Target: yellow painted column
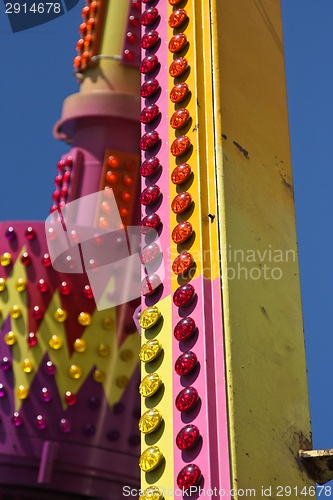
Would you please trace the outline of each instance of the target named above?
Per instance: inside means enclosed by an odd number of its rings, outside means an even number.
[[[279,498],[291,489],[290,497],[310,496],[314,488],[298,458],[298,449],[311,449],[311,437],[299,278],[290,151],[280,2],[268,0],[238,1],[232,0],[212,1],[211,6],[213,69],[212,67],[216,173],[219,203],[215,206],[219,227],[222,271],[226,367],[232,482],[235,499],[241,498],[243,491],[254,489],[257,497]]]

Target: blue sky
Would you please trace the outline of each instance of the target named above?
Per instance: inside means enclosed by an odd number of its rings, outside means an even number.
[[[333,448],[333,428],[331,418],[333,406],[332,383],[333,331],[333,270],[332,261],[333,233],[332,229],[333,203],[332,135],[333,131],[333,0],[282,0],[288,97],[300,264],[308,375],[314,443],[315,448]],[[1,3],[0,34],[2,75],[0,79],[1,104],[0,127],[1,180],[0,185],[0,220],[43,220],[50,209],[57,161],[69,148],[53,139],[52,130],[54,123],[59,119],[64,98],[78,90],[78,86],[71,72],[83,1],[76,7],[62,17],[39,27],[13,34]]]

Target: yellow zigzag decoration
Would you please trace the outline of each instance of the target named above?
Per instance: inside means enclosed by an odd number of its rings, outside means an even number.
[[[80,338],[86,342],[86,351],[81,353],[74,351],[71,357],[68,350],[64,324],[54,320],[54,313],[61,305],[59,291],[55,292],[36,333],[38,341],[37,345],[30,348],[27,342],[27,292],[17,292],[15,284],[20,277],[26,279],[26,268],[21,262],[21,256],[25,249],[23,248],[10,275],[6,281],[7,289],[0,294],[0,298],[2,305],[2,320],[8,316],[13,305],[16,304],[20,306],[22,314],[18,319],[11,318],[11,330],[15,333],[16,342],[12,347],[13,369],[16,389],[21,385],[29,388],[42,360],[47,351],[52,362],[57,368],[55,378],[64,409],[67,405],[64,400],[66,390],[76,394],[93,367],[95,367],[104,372],[105,376],[102,382],[107,399],[110,406],[119,401],[126,387],[126,381],[131,379],[134,371],[138,364],[137,354],[140,348],[140,336],[135,333],[127,336],[120,348],[117,344],[115,312],[115,308],[102,311],[95,310],[92,316],[91,324],[85,328],[84,333]],[[62,340],[62,346],[59,350],[52,349],[49,345],[49,340],[54,334]],[[82,371],[80,378],[74,379],[70,377],[69,372],[70,365],[78,365]],[[22,364],[25,359],[31,360],[35,369],[30,373],[25,373],[22,368]],[[98,355],[98,349],[101,343],[109,347],[109,354],[104,357]],[[103,319],[111,321],[114,326],[111,330],[106,330],[103,326]],[[19,409],[22,403],[15,391],[15,409]]]

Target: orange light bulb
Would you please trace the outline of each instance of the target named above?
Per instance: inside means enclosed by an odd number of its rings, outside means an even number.
[[[185,34],[184,33],[181,33],[174,35],[169,42],[169,43],[168,47],[170,52],[174,53],[178,52],[183,49],[185,45],[187,42],[187,38]]]
[[[170,124],[172,128],[177,129],[178,129],[184,126],[187,122],[190,116],[190,114],[188,110],[184,108],[181,108],[176,111],[173,114],[170,120]]]
[[[181,83],[176,84],[172,89],[170,93],[170,99],[173,103],[177,103],[184,99],[187,95],[189,91],[189,87],[188,86],[185,82],[181,82]]]
[[[186,21],[188,17],[186,12],[185,9],[178,9],[174,11],[173,11],[169,18],[168,23],[171,28],[176,28],[180,26]]]
[[[181,155],[185,153],[189,148],[191,145],[190,139],[186,136],[181,136],[176,139],[173,142],[170,148],[171,154],[176,157]]]
[[[190,237],[193,231],[193,229],[191,223],[187,222],[181,222],[173,229],[172,234],[172,239],[174,243],[178,244],[183,243],[186,239]]]
[[[174,213],[178,214],[183,212],[188,208],[191,203],[192,199],[191,195],[187,192],[183,192],[179,194],[173,199],[173,200],[171,204],[171,208]]]
[[[173,171],[171,175],[171,179],[173,183],[174,184],[178,185],[184,183],[189,177],[191,173],[191,167],[187,163],[183,163],[183,164],[178,165]]]
[[[174,259],[172,266],[172,271],[177,275],[181,275],[185,273],[190,269],[194,262],[194,258],[193,257],[189,252],[185,251],[184,251]]]
[[[182,74],[184,73],[188,66],[188,62],[186,58],[182,57],[179,57],[172,62],[169,68],[169,75],[175,78],[178,77]]]

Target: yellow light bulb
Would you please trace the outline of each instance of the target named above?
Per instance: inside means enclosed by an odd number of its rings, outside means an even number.
[[[106,344],[100,344],[97,349],[98,355],[102,357],[105,357],[109,355],[110,349]]]
[[[141,470],[145,472],[149,472],[155,469],[162,462],[163,456],[163,455],[159,447],[155,446],[151,446],[145,450],[141,455],[139,461],[139,466]]]
[[[3,292],[6,288],[6,280],[4,278],[0,278],[0,292]]]
[[[16,285],[15,285],[18,292],[24,292],[22,291],[26,290],[26,280],[22,279],[24,278],[19,278],[16,283]]]
[[[125,388],[127,386],[128,382],[128,377],[124,376],[118,376],[116,380],[116,385],[120,388]]]
[[[162,347],[159,341],[155,339],[148,341],[142,345],[139,353],[139,357],[140,361],[144,362],[144,363],[152,361],[160,354]]]
[[[33,372],[34,368],[34,366],[31,360],[27,359],[25,359],[22,363],[22,368],[25,373],[29,373]]]
[[[78,323],[83,326],[87,326],[91,324],[91,316],[89,313],[85,312],[81,312],[78,317]]]
[[[96,382],[100,383],[104,382],[105,378],[105,374],[102,370],[98,369],[95,369],[93,373],[93,380]]]
[[[21,315],[21,310],[19,306],[17,305],[13,305],[10,311],[10,314],[13,319],[18,319]]]
[[[60,349],[63,345],[63,341],[62,338],[56,335],[54,335],[50,338],[49,343],[49,344],[52,349],[56,350]]]
[[[80,378],[82,374],[82,371],[80,367],[74,364],[70,366],[69,371],[69,376],[74,379],[76,380]]]
[[[12,258],[10,253],[6,252],[1,256],[0,260],[0,264],[4,267],[6,267],[10,265],[12,261]]]
[[[143,494],[139,496],[139,500],[163,500],[163,493],[158,487],[152,486],[154,487],[150,487],[145,490],[144,490]]]
[[[22,400],[26,399],[29,395],[29,389],[25,386],[21,385],[17,388],[16,392],[17,396],[20,400]]]
[[[149,434],[155,431],[159,426],[162,420],[162,416],[160,412],[156,408],[152,408],[145,412],[141,417],[138,424],[139,431],[145,434]]]
[[[66,321],[67,317],[68,316],[66,311],[61,308],[57,308],[57,309],[54,314],[54,319],[59,322],[61,323],[65,321]]]
[[[132,351],[128,349],[125,349],[121,351],[120,356],[121,359],[126,362],[130,361],[133,357],[133,351]]]
[[[152,328],[157,323],[161,316],[161,314],[159,310],[156,306],[150,306],[142,312],[139,319],[139,323],[141,327],[141,328],[146,329]]]
[[[79,353],[82,353],[86,351],[86,343],[83,339],[77,338],[79,339],[76,339],[73,345],[75,351]]]
[[[7,345],[11,346],[15,344],[17,340],[15,335],[14,332],[10,331],[4,336],[4,340]]]
[[[112,330],[114,326],[114,322],[112,318],[107,317],[103,319],[102,324],[103,328],[107,330]]]
[[[157,373],[152,373],[144,377],[144,378],[141,382],[139,388],[139,390],[140,394],[144,397],[150,397],[155,394],[160,387],[162,383],[162,381],[160,377]]]

